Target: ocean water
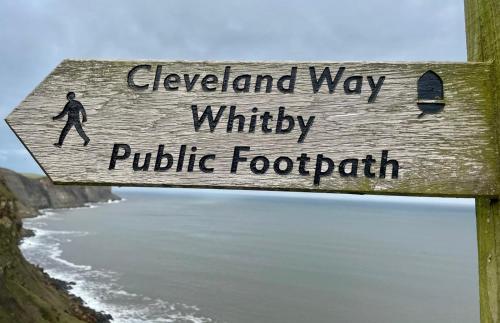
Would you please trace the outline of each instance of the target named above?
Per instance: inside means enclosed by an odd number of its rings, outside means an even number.
[[[264,192],[242,192],[164,189],[152,192],[119,192],[126,199],[118,203],[102,203],[83,208],[44,211],[44,216],[25,220],[25,226],[36,230],[36,236],[23,241],[21,248],[28,260],[44,267],[49,274],[57,278],[75,282],[73,293],[82,297],[89,306],[112,314],[116,322],[159,322],[296,323],[368,322],[372,323],[407,322],[479,322],[477,254],[474,208],[470,201],[456,200],[405,199],[316,194]]]

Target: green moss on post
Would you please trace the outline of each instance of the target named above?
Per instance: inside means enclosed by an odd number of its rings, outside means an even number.
[[[500,322],[500,295],[499,291],[500,273],[500,204],[497,198],[476,198],[476,213],[478,248],[480,303],[481,323]],[[467,43],[468,61],[492,62],[492,78],[494,86],[493,103],[496,110],[495,123],[497,146],[499,148],[500,102],[500,2],[496,0],[465,0],[465,10]],[[500,185],[500,178],[497,178],[497,185]],[[500,166],[497,160],[497,167]]]
[[[499,205],[498,200],[494,200],[487,198],[476,198],[476,216],[478,245],[479,279],[479,288],[480,304],[481,322],[499,322],[499,259],[499,255],[498,238],[500,238],[500,228]]]

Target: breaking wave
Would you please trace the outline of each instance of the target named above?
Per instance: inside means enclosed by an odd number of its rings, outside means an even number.
[[[61,220],[63,216],[53,209],[42,210],[40,217],[24,219],[24,226],[34,231],[35,236],[23,239],[20,247],[25,257],[31,262],[42,267],[51,277],[73,283],[71,293],[81,298],[86,305],[98,311],[102,311],[111,314],[115,322],[126,323],[161,322],[182,323],[212,323],[217,321],[201,314],[200,309],[196,306],[149,297],[131,292],[119,284],[120,273],[82,264],[77,264],[63,258],[62,244],[70,242],[75,238],[89,236],[92,232],[78,231],[46,230],[48,222]],[[86,204],[91,208],[97,207],[102,203]],[[118,203],[115,201],[109,201],[103,203]]]

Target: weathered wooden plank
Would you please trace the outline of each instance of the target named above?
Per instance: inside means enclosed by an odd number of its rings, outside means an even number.
[[[480,310],[482,323],[500,322],[500,292],[499,288],[500,278],[500,205],[497,197],[493,198],[476,198],[476,213],[478,248],[479,278]],[[496,115],[495,129],[497,130],[496,137],[498,145],[498,127],[500,123],[500,3],[495,0],[465,0],[465,7],[466,26],[468,61],[492,61],[493,104]],[[500,178],[497,178],[496,187],[500,187]],[[496,167],[500,167],[499,162]]]
[[[479,283],[481,323],[490,322],[499,322],[499,283],[499,245],[498,238],[500,231],[500,207],[497,199],[492,199],[485,197],[476,198],[476,218],[478,245]]]
[[[487,63],[342,63],[335,62],[283,63],[189,62],[77,61],[65,60],[8,116],[7,121],[53,181],[60,183],[237,188],[391,194],[469,196],[497,196],[497,147],[495,143],[495,116],[492,105],[491,86],[491,65]],[[88,146],[82,146],[82,140],[73,128],[61,148],[53,147],[65,122],[51,120],[64,108],[68,91],[73,91],[86,110],[88,119],[83,128],[91,140]],[[442,78],[445,100],[431,101],[445,106],[439,113],[421,115],[421,108],[430,101],[424,90],[419,102],[417,85],[420,77],[430,69]],[[192,104],[197,106],[199,118],[209,104],[215,116],[221,105],[227,105],[217,126],[211,133],[206,120],[195,132]],[[153,171],[159,145],[164,145],[164,151],[173,154],[172,168],[165,172]],[[333,93],[329,93],[327,82],[315,93],[312,80],[319,79],[327,66],[330,70],[333,82],[338,74],[340,80]],[[279,106],[294,120],[294,129],[288,133],[276,133]],[[132,153],[127,160],[117,160],[114,169],[109,169],[114,144],[127,144]],[[245,116],[243,131],[238,133],[238,121],[234,123],[232,133],[227,130],[230,106],[235,106],[236,113]],[[262,175],[251,171],[251,159],[263,155],[270,161],[269,169]],[[248,92],[239,92],[233,88],[233,80],[242,73],[252,76]],[[149,171],[133,170],[134,153],[141,153],[138,165],[142,165],[146,153],[152,153]],[[246,145],[251,151],[240,151],[248,160],[239,162],[237,172],[231,172],[235,148]],[[266,82],[262,81],[259,93],[256,89],[257,75],[269,75],[273,78],[270,93],[266,93]],[[215,154],[215,159],[208,158],[206,165],[214,172],[202,172],[198,164],[201,156]],[[269,123],[270,133],[262,130],[262,115],[266,111],[274,116]],[[182,171],[177,171],[179,151],[184,144],[187,148]],[[191,149],[195,145],[197,158],[192,171],[187,171]],[[279,156],[288,157],[293,164],[291,171],[287,171],[288,159],[282,157],[278,174],[272,165]],[[202,80],[207,74],[214,74],[219,80],[206,79],[205,89],[216,87],[214,91],[203,91]],[[223,91],[224,72],[227,66],[231,67],[227,91]],[[186,90],[185,73],[190,81],[200,73],[191,91]],[[126,78],[134,67],[145,64],[151,65],[150,70],[140,66],[131,79]],[[301,171],[299,157],[306,153],[310,159]],[[304,125],[314,117],[308,132],[301,131],[299,115]],[[383,179],[382,154],[395,161],[386,165]],[[328,161],[329,157],[334,163],[332,174],[327,173]],[[257,171],[263,167],[264,159],[260,157],[255,167]],[[255,114],[255,131],[249,131],[250,121]],[[351,167],[358,162],[357,177],[344,175],[355,174]],[[295,85],[289,85],[295,67],[296,71]],[[375,161],[366,173],[370,154]],[[340,172],[341,162],[347,159],[356,159],[344,162],[344,173]],[[278,79],[288,75],[284,79],[280,92]],[[244,76],[236,88],[244,88]],[[381,84],[378,94],[372,89]],[[281,126],[286,129],[288,123],[285,119]],[[165,88],[178,86],[177,91]],[[311,67],[315,68],[315,76],[311,74]],[[282,93],[291,88],[294,93]],[[397,176],[391,171],[398,169]],[[136,88],[148,85],[147,89]]]

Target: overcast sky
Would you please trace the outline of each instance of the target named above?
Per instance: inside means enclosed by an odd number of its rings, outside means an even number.
[[[466,60],[463,0],[422,0],[278,1],[274,0],[224,1],[123,1],[45,1],[1,0],[0,5],[0,54],[2,65],[0,76],[0,118],[4,118],[64,58],[149,59],[182,60],[243,60],[247,61],[272,60],[326,61],[462,61]],[[0,166],[24,172],[42,172],[5,124],[0,122]]]

